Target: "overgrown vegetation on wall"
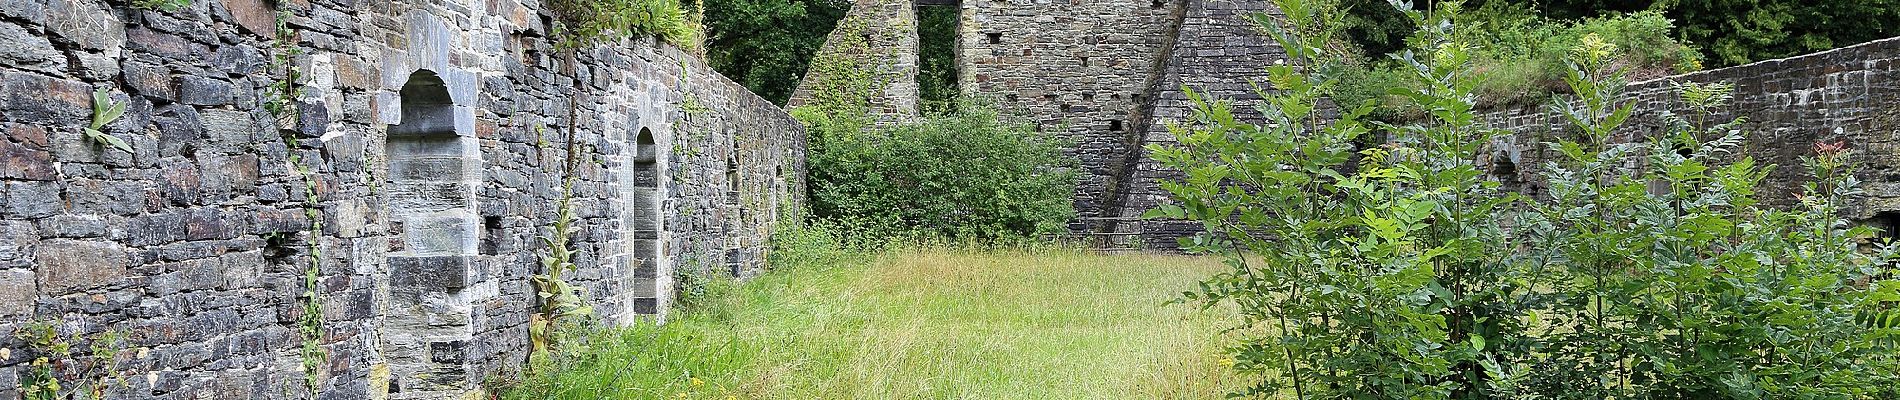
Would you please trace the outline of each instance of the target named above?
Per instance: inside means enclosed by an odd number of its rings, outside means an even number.
[[[816,54],[832,31],[851,6],[852,2],[833,0],[703,0],[707,7],[705,16],[707,59],[710,66],[774,104],[784,105],[789,100]]]
[[[1153,148],[1154,156],[1187,177],[1164,185],[1176,202],[1153,213],[1203,222],[1209,232],[1193,241],[1193,250],[1223,255],[1232,270],[1208,279],[1185,296],[1209,306],[1232,305],[1244,316],[1236,331],[1252,335],[1231,351],[1233,366],[1259,377],[1250,394],[1319,398],[1509,398],[1884,399],[1900,396],[1900,330],[1892,321],[1900,306],[1900,281],[1892,274],[1897,246],[1841,219],[1838,207],[1858,192],[1847,148],[1838,143],[1817,143],[1805,166],[1813,177],[1793,209],[1766,208],[1754,199],[1768,168],[1740,155],[1739,123],[1705,118],[1729,99],[1723,85],[1684,85],[1681,90],[1684,109],[1663,117],[1665,130],[1630,144],[1611,140],[1633,108],[1617,96],[1624,86],[1617,44],[1598,35],[1585,35],[1569,53],[1568,89],[1577,97],[1553,104],[1573,126],[1546,144],[1557,157],[1537,173],[1549,184],[1549,199],[1534,200],[1502,190],[1477,164],[1498,132],[1484,127],[1476,116],[1477,52],[1458,36],[1449,7],[1432,14],[1407,11],[1423,29],[1401,58],[1412,73],[1403,95],[1427,119],[1399,126],[1364,122],[1370,107],[1353,108],[1337,119],[1323,120],[1314,112],[1341,78],[1325,45],[1332,30],[1311,24],[1339,20],[1309,0],[1276,0],[1299,36],[1275,29],[1275,36],[1296,60],[1319,68],[1271,67],[1271,87],[1259,104],[1268,121],[1257,125],[1234,120],[1231,103],[1196,98],[1197,119],[1175,129],[1180,146]],[[1370,134],[1387,136],[1387,145],[1358,151],[1355,141]]]
[[[1481,76],[1475,83],[1479,106],[1546,102],[1553,93],[1566,93],[1567,53],[1586,36],[1595,35],[1630,51],[1619,53],[1613,63],[1634,78],[1652,78],[1700,69],[1700,55],[1692,48],[1676,40],[1673,22],[1658,12],[1615,14],[1580,20],[1561,20],[1542,17],[1525,7],[1503,2],[1492,2],[1466,12],[1460,2],[1440,2],[1435,7],[1460,16],[1451,29],[1451,39],[1468,48],[1474,74]],[[1408,106],[1409,102],[1393,91],[1416,83],[1409,79],[1411,66],[1395,57],[1401,54],[1371,53],[1367,55],[1335,54],[1331,57],[1362,61],[1349,64],[1340,77],[1341,88],[1333,96],[1342,104],[1358,104],[1372,99],[1382,103],[1375,116],[1417,116],[1422,110]],[[1377,15],[1359,10],[1376,6],[1371,4],[1343,5],[1357,0],[1327,0],[1314,5],[1352,11],[1352,17],[1336,12],[1343,27],[1374,23],[1359,15]],[[1360,34],[1394,35],[1399,34],[1391,25],[1378,28],[1359,26]],[[1378,42],[1353,41],[1360,46],[1383,47]],[[1413,24],[1403,24],[1408,30]]]
[[[694,47],[699,31],[696,21],[692,20],[679,0],[552,0],[547,3],[550,10],[560,17],[560,24],[556,29],[560,46],[570,48],[589,46],[642,34],[658,36],[662,41],[689,48]]]

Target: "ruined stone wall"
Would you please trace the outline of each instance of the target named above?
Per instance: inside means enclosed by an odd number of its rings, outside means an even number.
[[[321,300],[324,398],[440,398],[464,394],[486,377],[518,370],[525,358],[534,273],[570,156],[575,160],[576,270],[567,278],[584,287],[602,319],[619,323],[665,312],[676,273],[755,274],[762,270],[766,238],[784,206],[802,202],[803,131],[790,117],[675,47],[640,38],[566,56],[552,48],[538,3],[513,0],[381,2],[322,0],[284,2],[304,54],[293,58],[304,74],[301,112],[282,124],[264,108],[271,99],[274,11],[262,0],[201,0],[175,12],[133,10],[119,0],[0,0],[0,228],[0,348],[0,398],[13,398],[32,349],[11,335],[27,320],[53,321],[65,337],[82,337],[109,329],[127,331],[129,349],[117,367],[128,379],[110,398],[302,398],[302,281],[315,243]],[[95,87],[129,108],[125,116],[101,130],[130,144],[130,153],[86,140]],[[306,170],[314,202],[305,198]]]
[[[1264,84],[1267,77],[1266,66],[1276,62],[1288,62],[1285,51],[1254,22],[1257,15],[1278,16],[1278,10],[1264,1],[1211,0],[1188,0],[1163,73],[1151,90],[1155,95],[1144,111],[1137,131],[1141,136],[1117,164],[1122,166],[1104,192],[1114,198],[1107,215],[1120,218],[1097,226],[1104,232],[1124,235],[1108,238],[1122,245],[1150,249],[1178,249],[1178,239],[1203,230],[1197,221],[1140,220],[1139,216],[1168,198],[1169,194],[1159,186],[1158,181],[1178,178],[1180,174],[1146,156],[1145,145],[1174,145],[1168,124],[1193,120],[1193,105],[1182,88],[1189,88],[1207,99],[1226,99],[1244,105],[1233,109],[1239,120],[1259,123],[1262,117],[1249,104],[1260,100],[1255,84]]]
[[[1077,230],[1088,229],[1087,218],[1100,217],[1111,206],[1103,193],[1121,168],[1118,164],[1132,148],[1142,106],[1149,98],[1148,90],[1158,74],[1182,6],[1182,0],[1105,0],[1083,1],[963,0],[958,43],[959,80],[963,94],[994,97],[1006,112],[1023,114],[1044,130],[1061,132],[1063,138],[1073,143],[1069,153],[1081,163],[1075,204],[1081,220],[1070,228]]]
[[[1639,140],[1662,131],[1664,112],[1686,112],[1674,86],[1679,82],[1727,82],[1735,85],[1732,103],[1709,121],[1726,121],[1739,117],[1748,121],[1739,128],[1746,134],[1745,153],[1764,165],[1775,165],[1758,194],[1767,205],[1790,206],[1803,183],[1813,180],[1800,158],[1813,155],[1813,143],[1843,141],[1859,154],[1859,173],[1866,195],[1848,208],[1848,219],[1867,219],[1883,212],[1900,211],[1900,175],[1891,167],[1900,161],[1900,37],[1818,53],[1632,83],[1625,88],[1624,99],[1635,103],[1633,116],[1615,136],[1616,141]],[[1551,111],[1549,103],[1495,109],[1479,115],[1483,122],[1516,133],[1496,143],[1494,153],[1482,161],[1494,177],[1539,197],[1547,187],[1537,176],[1540,168],[1559,155],[1543,144],[1556,135],[1570,134],[1571,128],[1563,117]]]
[[[813,58],[811,67],[788,102],[786,109],[793,109],[819,100],[817,96],[865,96],[861,100],[870,107],[868,112],[876,124],[886,125],[915,121],[919,115],[920,92],[918,80],[920,48],[916,10],[911,1],[871,0],[857,0],[847,14],[827,37],[827,41]]]

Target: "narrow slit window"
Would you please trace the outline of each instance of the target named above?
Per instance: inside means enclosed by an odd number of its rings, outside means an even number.
[[[990,32],[992,33],[986,33],[987,39],[989,44],[1001,44],[1002,33]]]

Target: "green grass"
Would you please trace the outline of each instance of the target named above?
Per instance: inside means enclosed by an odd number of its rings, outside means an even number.
[[[1183,399],[1219,398],[1240,384],[1219,362],[1224,313],[1163,303],[1221,267],[1212,259],[1149,255],[1105,256],[1069,251],[987,253],[924,248],[849,258],[842,262],[784,268],[745,284],[718,290],[694,310],[662,326],[647,324],[601,332],[583,357],[545,366],[506,394],[511,399],[671,398],[724,399]]]

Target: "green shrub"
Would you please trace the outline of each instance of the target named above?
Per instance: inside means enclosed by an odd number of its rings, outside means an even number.
[[[818,108],[802,108],[793,113],[808,125],[812,139],[809,158],[811,210],[815,219],[833,225],[855,239],[876,241],[896,237],[929,236],[983,240],[1040,235],[1061,231],[1073,216],[1074,177],[1071,160],[1063,155],[1063,145],[1051,134],[1036,132],[1032,127],[1003,120],[990,104],[965,102],[949,114],[925,117],[921,122],[888,127],[862,125],[862,116],[821,113]]]
[[[1424,119],[1405,125],[1365,123],[1370,108],[1355,108],[1327,121],[1314,111],[1338,81],[1326,52],[1327,30],[1296,26],[1299,37],[1269,26],[1292,58],[1321,68],[1271,67],[1271,92],[1261,92],[1266,125],[1237,122],[1228,103],[1193,97],[1198,118],[1174,130],[1180,145],[1151,147],[1156,158],[1187,176],[1162,185],[1175,200],[1150,214],[1201,221],[1208,232],[1183,244],[1195,250],[1223,255],[1232,270],[1207,279],[1184,296],[1207,306],[1233,305],[1244,319],[1234,330],[1249,336],[1232,350],[1235,368],[1261,377],[1249,394],[1300,398],[1727,399],[1890,399],[1900,395],[1899,281],[1894,278],[1895,245],[1860,248],[1874,232],[1841,219],[1838,206],[1858,194],[1845,147],[1822,143],[1807,164],[1814,177],[1794,209],[1765,208],[1754,197],[1768,170],[1737,152],[1744,137],[1738,121],[1702,123],[1729,98],[1725,85],[1682,86],[1683,109],[1663,115],[1665,129],[1637,143],[1614,143],[1610,138],[1631,116],[1632,104],[1620,100],[1622,61],[1612,40],[1586,33],[1567,54],[1567,88],[1578,98],[1553,105],[1573,123],[1571,134],[1550,138],[1554,161],[1538,170],[1551,198],[1537,201],[1503,190],[1476,163],[1500,134],[1477,119],[1477,49],[1459,40],[1447,9],[1430,15],[1408,12],[1424,28],[1400,58],[1413,73],[1399,93]],[[1275,0],[1295,25],[1334,20],[1302,0]],[[1388,137],[1387,145],[1358,151],[1353,143],[1372,134]]]
[[[547,4],[552,12],[560,17],[560,24],[556,29],[562,47],[582,47],[641,34],[654,35],[669,43],[690,48],[695,42],[698,28],[687,16],[679,0],[550,0]]]
[[[1479,107],[1544,102],[1552,95],[1568,91],[1564,79],[1569,67],[1566,61],[1567,52],[1578,45],[1584,36],[1593,34],[1632,52],[1619,54],[1613,64],[1635,79],[1652,78],[1701,69],[1700,56],[1694,49],[1673,39],[1673,22],[1658,12],[1647,11],[1570,21],[1544,18],[1521,5],[1504,2],[1491,2],[1460,16],[1450,34],[1451,39],[1468,47],[1474,73],[1483,77],[1475,81]],[[1360,104],[1369,99],[1377,99],[1388,108],[1374,111],[1379,120],[1417,117],[1419,111],[1401,107],[1405,103],[1391,93],[1407,83],[1398,77],[1409,75],[1409,66],[1399,60],[1372,56],[1368,62],[1350,67],[1342,78],[1369,77],[1374,79],[1342,79],[1338,99],[1344,104]],[[1438,3],[1439,9],[1460,14],[1458,2]]]

